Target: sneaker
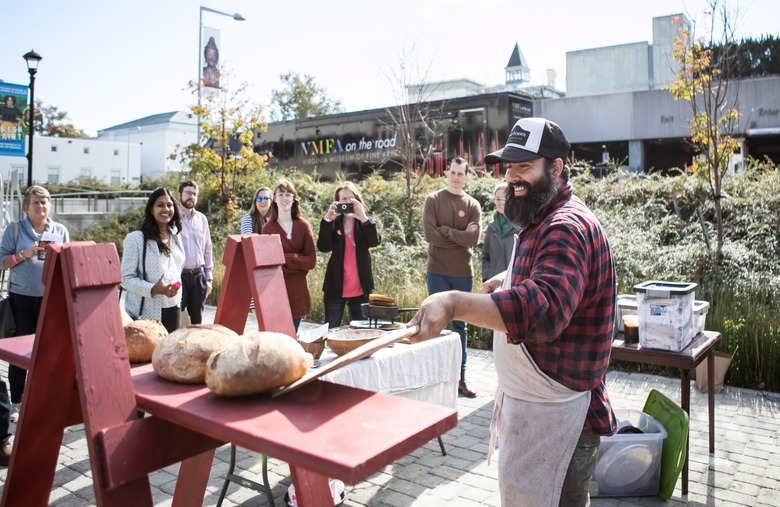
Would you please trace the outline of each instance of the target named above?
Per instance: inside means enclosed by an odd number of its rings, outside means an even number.
[[[19,418],[20,410],[20,403],[14,403],[12,405],[10,417],[10,422],[15,423],[17,423]]]
[[[12,452],[13,449],[12,444],[8,444],[0,449],[0,466],[5,467],[9,465]]]

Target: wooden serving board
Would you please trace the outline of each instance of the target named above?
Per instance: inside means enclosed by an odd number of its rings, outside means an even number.
[[[369,356],[375,352],[387,346],[400,341],[419,332],[419,326],[411,326],[386,333],[382,336],[363,345],[339,357],[323,367],[314,372],[309,373],[282,389],[274,393],[272,397],[280,396],[294,390],[311,382],[322,376],[335,370]]]

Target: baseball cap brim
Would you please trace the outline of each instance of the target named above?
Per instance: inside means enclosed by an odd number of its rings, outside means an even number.
[[[484,163],[491,164],[501,163],[504,162],[515,163],[531,161],[541,157],[540,154],[517,148],[511,146],[507,146],[485,156]]]

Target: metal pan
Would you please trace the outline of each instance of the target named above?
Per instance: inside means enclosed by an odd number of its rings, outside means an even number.
[[[396,306],[371,306],[370,303],[363,303],[361,306],[361,310],[364,318],[368,319],[369,321],[382,319],[392,321],[396,319],[399,312],[414,312],[418,311],[418,308],[399,308]]]

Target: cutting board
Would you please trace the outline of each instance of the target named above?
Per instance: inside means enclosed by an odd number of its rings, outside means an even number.
[[[382,336],[363,345],[339,357],[315,372],[308,373],[296,381],[284,388],[274,393],[272,397],[280,396],[305,385],[328,373],[359,360],[369,356],[375,352],[387,346],[400,341],[419,332],[419,326],[412,326],[386,333]]]

